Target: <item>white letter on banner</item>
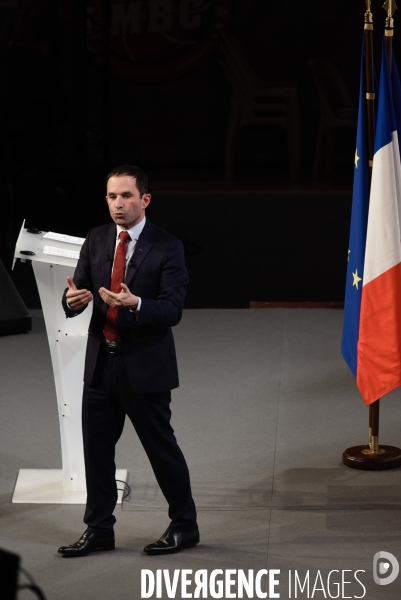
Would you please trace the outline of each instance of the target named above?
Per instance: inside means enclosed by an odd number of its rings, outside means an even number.
[[[141,569],[141,598],[149,598],[154,594],[155,580],[154,575],[152,571],[147,569]],[[149,580],[149,587],[147,587],[147,583]]]
[[[270,569],[269,572],[269,598],[280,598],[280,594],[279,593],[274,591],[275,586],[279,585],[279,580],[275,579],[275,575],[279,575],[281,570],[277,569]]]
[[[253,598],[254,596],[253,588],[254,580],[253,569],[248,570],[248,579],[247,579],[243,570],[238,570],[238,598],[244,598],[243,593],[245,588],[245,590],[248,598]]]
[[[345,596],[345,592],[344,588],[345,584],[349,584],[352,582],[348,581],[345,581],[344,577],[344,573],[347,572],[351,572],[353,571],[346,569],[348,570],[342,570],[342,598],[353,598],[350,596]]]
[[[161,569],[157,569],[156,572],[156,598],[162,598],[162,571]]]
[[[330,598],[339,598],[340,594],[340,585],[338,582],[334,583],[333,582],[333,586],[337,587],[337,592],[338,592],[336,596],[331,595],[330,588],[330,578],[332,573],[335,572],[339,573],[339,571],[337,570],[331,570],[328,575],[327,580],[327,591],[329,595]]]
[[[236,594],[231,592],[231,587],[236,584],[235,579],[231,579],[231,575],[235,575],[236,571],[237,570],[231,569],[226,569],[225,572],[225,598],[236,598]]]
[[[318,569],[314,585],[312,592],[311,598],[314,598],[315,591],[323,591],[324,596],[325,598],[327,597],[326,594],[322,578],[320,572]],[[319,579],[322,586],[323,587],[319,588],[317,587],[318,579]]]
[[[357,574],[359,572],[366,572],[363,570],[357,570],[356,572],[355,570],[354,576],[355,578],[358,582],[363,588],[364,592],[362,596],[354,596],[354,598],[364,598],[364,597],[366,593],[366,589],[362,582],[358,579]]]
[[[266,569],[262,569],[257,572],[255,580],[255,591],[258,598],[266,598],[267,596],[267,592],[262,592],[261,587],[261,578],[265,575],[267,576],[268,571]]]
[[[207,570],[205,569],[195,571],[194,582],[196,583],[196,587],[194,593],[194,598],[200,598],[200,593],[202,590],[202,597],[207,598],[208,585],[207,574]]]
[[[176,593],[180,571],[179,569],[175,569],[174,572],[173,579],[172,583],[171,583],[169,571],[168,569],[164,569],[163,571],[164,575],[164,579],[167,595],[170,598],[174,598],[176,597]]]
[[[295,598],[297,598],[297,581],[300,589],[301,594],[302,593],[304,592],[304,588],[307,586],[307,596],[309,599],[309,569],[307,572],[305,578],[304,585],[302,586],[298,576],[298,573],[296,569],[294,572],[295,575],[294,580]]]
[[[187,590],[188,584],[189,586],[192,582],[190,578],[189,580],[186,576],[192,574],[192,569],[182,569],[181,572],[181,598],[192,598],[192,593],[188,592]]]
[[[209,584],[210,594],[213,598],[222,598],[223,596],[223,582],[221,581],[217,581],[217,586],[216,585],[216,576],[223,573],[224,572],[220,569],[216,569],[211,572]]]

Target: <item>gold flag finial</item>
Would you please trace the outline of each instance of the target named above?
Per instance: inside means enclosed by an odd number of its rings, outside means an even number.
[[[390,19],[394,13],[397,9],[398,8],[396,4],[395,0],[386,0],[383,5],[383,9],[387,12],[387,15]]]
[[[370,9],[371,7],[371,0],[365,0],[366,6],[366,11],[364,15],[364,29],[367,30],[373,30],[373,16]]]

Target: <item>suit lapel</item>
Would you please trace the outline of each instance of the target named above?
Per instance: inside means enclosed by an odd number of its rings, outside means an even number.
[[[103,269],[102,274],[102,284],[106,289],[110,289],[111,277],[112,266],[113,262],[116,238],[116,226],[113,222],[108,230],[106,234],[102,239],[102,265]]]
[[[134,277],[148,253],[152,249],[154,233],[153,231],[154,227],[151,222],[147,219],[144,227],[138,239],[132,256],[129,262],[125,280],[125,284],[129,287]]]

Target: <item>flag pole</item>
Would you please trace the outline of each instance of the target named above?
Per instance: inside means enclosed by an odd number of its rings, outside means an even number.
[[[385,43],[389,65],[390,74],[391,73],[392,65],[392,47],[394,27],[394,23],[393,14],[398,8],[396,4],[395,0],[386,0],[383,5],[383,9],[387,12],[387,15],[385,25]]]
[[[357,446],[346,449],[343,454],[343,463],[347,466],[364,470],[381,470],[401,466],[401,449],[391,446],[383,445],[379,448],[379,424],[380,398],[369,405],[369,416],[368,445]],[[370,9],[372,0],[366,0],[366,10],[364,16],[365,55],[366,91],[366,117],[368,157],[369,188],[371,183],[374,151],[375,129],[375,85],[373,51],[373,17]],[[386,0],[383,6],[387,13],[385,32],[386,48],[391,71],[393,29],[394,21],[392,16],[397,8],[394,0]]]
[[[374,63],[373,58],[373,17],[370,8],[371,4],[371,0],[366,0],[367,9],[364,15],[364,27],[365,47],[366,57],[365,61],[366,79],[366,96],[367,118],[368,155],[369,165],[369,186],[370,186],[372,171],[374,150],[375,128],[375,112],[374,108],[375,94]]]
[[[366,11],[364,17],[364,27],[365,47],[366,57],[365,61],[366,81],[367,138],[368,142],[369,188],[370,188],[372,173],[374,150],[375,128],[375,88],[374,71],[373,48],[373,16],[370,9],[371,4],[371,0],[366,0]],[[369,447],[372,452],[377,452],[378,448],[378,437],[379,421],[380,399],[379,399],[369,406],[369,424],[368,437]]]

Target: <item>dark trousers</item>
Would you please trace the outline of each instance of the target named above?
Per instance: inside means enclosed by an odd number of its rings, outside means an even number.
[[[185,459],[178,445],[170,422],[171,414],[170,407],[171,391],[149,394],[140,394],[133,392],[122,355],[109,355],[101,349],[94,379],[90,387],[85,386],[83,396],[83,433],[87,491],[87,503],[84,520],[90,531],[102,532],[106,533],[112,530],[116,520],[113,513],[117,500],[117,488],[115,478],[115,446],[122,433],[126,414],[131,421],[149,459],[159,485],[168,503],[172,529],[179,531],[191,531],[196,529],[196,511],[191,492],[189,473]]]

